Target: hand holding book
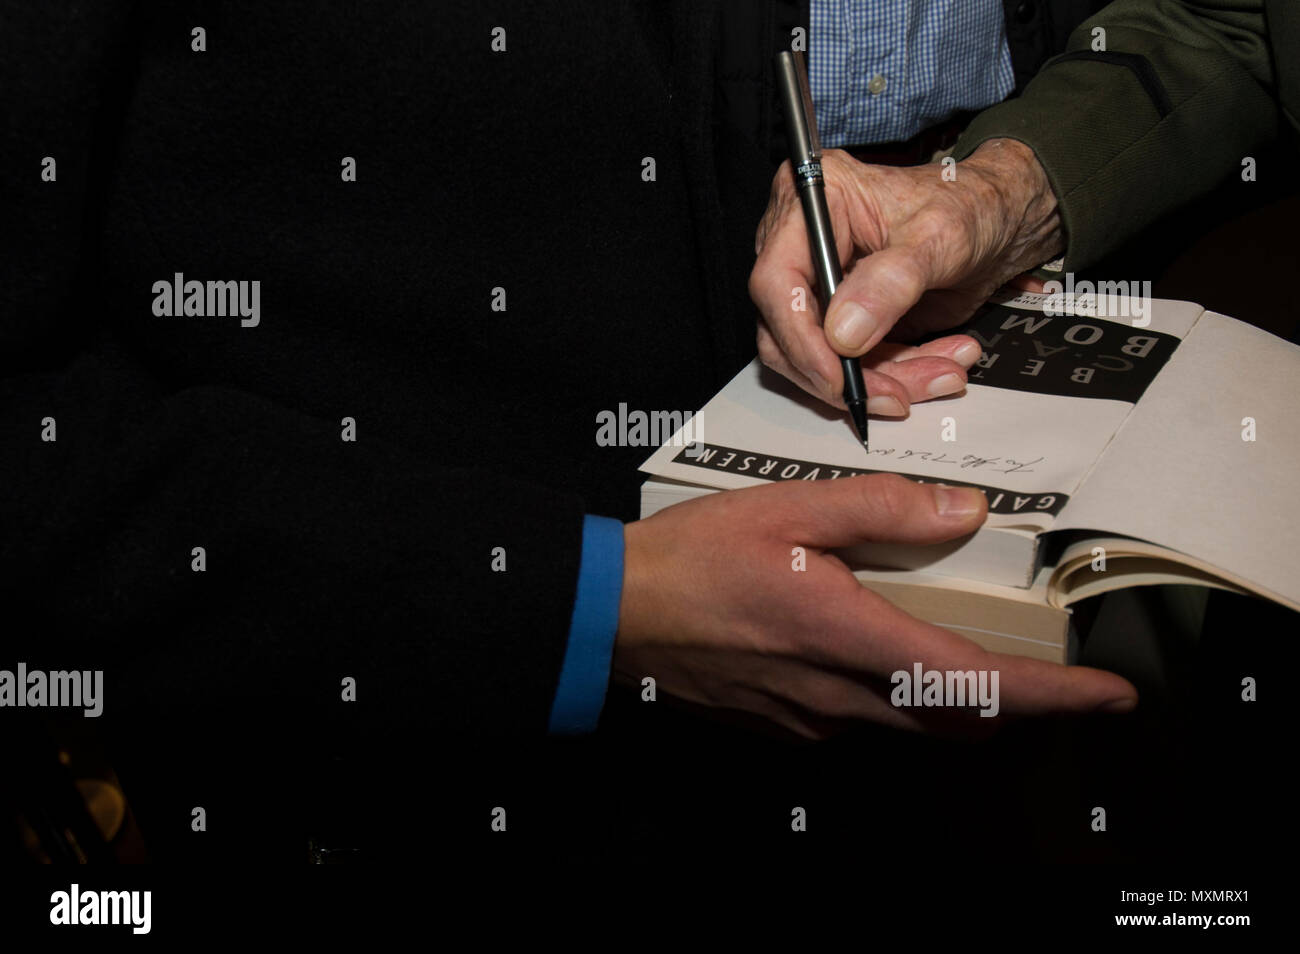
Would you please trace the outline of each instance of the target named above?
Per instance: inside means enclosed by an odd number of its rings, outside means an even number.
[[[1001,715],[1128,710],[1137,702],[1134,686],[1115,674],[989,652],[952,632],[912,617],[861,585],[842,561],[827,551],[871,541],[910,544],[938,543],[970,534],[986,517],[985,497],[977,490],[922,485],[888,474],[829,481],[779,483],[689,500],[627,526],[625,574],[614,662],[615,677],[634,686],[650,675],[663,691],[689,702],[754,714],[802,735],[821,738],[841,722],[864,719],[912,729],[983,727],[997,720],[980,718],[975,708],[901,708],[891,703],[891,673],[914,671],[997,671]]]
[[[1123,298],[1101,307],[1080,299],[1067,315],[1047,312],[1051,295],[999,293],[966,328],[986,349],[960,401],[917,404],[905,420],[880,421],[868,458],[841,417],[755,360],[693,417],[690,442],[679,432],[642,466],[654,478],[643,485],[642,516],[692,497],[773,482],[835,482],[883,470],[921,481],[979,487],[987,496],[987,519],[975,534],[938,545],[863,543],[837,553],[865,582],[926,620],[959,630],[988,649],[1066,661],[1071,657],[1066,608],[1075,601],[1127,586],[1181,583],[1250,592],[1300,611],[1300,568],[1292,542],[1300,533],[1292,486],[1300,465],[1300,421],[1292,411],[1300,347],[1188,302]]]

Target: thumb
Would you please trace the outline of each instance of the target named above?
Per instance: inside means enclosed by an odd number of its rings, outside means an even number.
[[[910,246],[890,246],[859,259],[838,287],[830,303],[824,324],[825,333],[831,346],[837,353],[852,357],[864,354],[885,337],[897,321],[917,303],[930,284],[930,271],[921,252]]]
[[[792,540],[821,548],[838,548],[868,541],[892,543],[931,544],[947,541],[974,532],[984,523],[988,502],[980,489],[923,484],[892,474],[878,474],[796,484],[781,483],[770,488],[774,495],[784,494],[788,500],[768,511],[784,514],[785,529]]]

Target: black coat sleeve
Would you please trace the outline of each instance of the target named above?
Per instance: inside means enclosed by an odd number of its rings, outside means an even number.
[[[2,195],[5,277],[0,293],[0,582],[6,617],[3,656],[35,669],[105,669],[104,713],[236,713],[272,736],[280,731],[367,736],[393,728],[455,733],[544,732],[565,646],[577,576],[582,500],[499,475],[451,467],[378,439],[341,440],[341,424],[221,382],[179,384],[140,359],[136,341],[102,320],[97,295],[102,279],[95,239],[101,178],[112,165],[111,142],[137,25],[131,4],[4,3],[0,17],[0,87],[4,100]],[[356,703],[343,702],[343,680],[356,679]],[[57,162],[54,182],[41,178],[46,155]],[[195,547],[205,548],[206,570],[192,570]],[[493,552],[504,550],[505,572],[493,571]]]

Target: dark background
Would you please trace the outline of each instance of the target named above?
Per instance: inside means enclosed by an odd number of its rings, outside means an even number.
[[[219,721],[99,723],[78,718],[54,723],[6,719],[6,818],[44,806],[50,824],[84,832],[79,849],[95,860],[181,862],[215,868],[325,862],[383,866],[512,865],[549,858],[642,859],[680,869],[751,854],[781,865],[781,876],[826,863],[850,864],[866,878],[878,864],[905,866],[943,857],[979,891],[986,863],[1099,862],[1208,866],[1210,871],[1261,873],[1278,860],[1281,842],[1292,834],[1284,771],[1291,756],[1291,703],[1296,615],[1259,601],[1213,592],[1199,641],[1177,638],[1139,597],[1079,608],[1080,621],[1096,620],[1084,644],[1083,662],[1120,660],[1125,639],[1155,633],[1157,653],[1113,663],[1139,686],[1143,702],[1133,715],[1018,723],[981,742],[921,737],[866,725],[820,745],[800,743],[678,707],[665,698],[651,705],[613,688],[599,732],[586,739],[463,743],[425,732],[375,739],[364,756],[344,759],[316,751],[302,738],[282,737],[268,747],[259,720],[225,712]],[[1081,278],[1155,277],[1155,296],[1188,299],[1294,339],[1300,309],[1290,289],[1297,261],[1293,224],[1300,215],[1289,154],[1281,149],[1260,153],[1257,183],[1230,178],[1219,192],[1161,223]],[[67,796],[70,777],[116,775],[132,812],[118,840],[99,847]],[[489,831],[489,811],[499,804],[508,810],[509,834]],[[1259,680],[1259,703],[1240,702],[1240,680],[1250,674]],[[189,832],[190,807],[207,808],[208,833]],[[793,806],[808,810],[808,832],[789,831]],[[1092,807],[1106,807],[1108,831],[1090,831]],[[7,859],[27,860],[13,827]]]

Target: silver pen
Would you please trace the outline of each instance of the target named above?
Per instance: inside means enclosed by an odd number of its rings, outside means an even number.
[[[777,78],[790,146],[794,174],[802,205],[812,259],[818,282],[818,295],[824,321],[831,298],[843,277],[826,200],[821,162],[822,155],[803,52],[780,52],[777,57]],[[864,447],[868,447],[867,392],[858,358],[840,356],[844,378],[843,397]]]

